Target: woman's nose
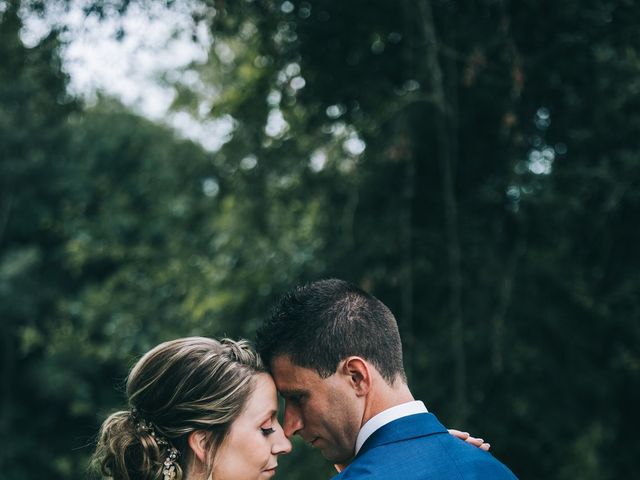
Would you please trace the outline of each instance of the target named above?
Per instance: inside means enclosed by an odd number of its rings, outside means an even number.
[[[276,433],[277,437],[272,447],[272,453],[275,455],[288,454],[292,449],[292,445],[288,438],[286,437],[280,428]]]

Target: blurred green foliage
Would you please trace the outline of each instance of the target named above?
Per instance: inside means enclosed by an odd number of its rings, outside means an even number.
[[[285,1],[195,2],[194,25],[205,24],[214,37],[208,62],[188,68],[220,92],[205,116],[234,122],[231,139],[213,154],[105,98],[88,108],[68,95],[55,31],[31,49],[21,43],[17,0],[5,2],[0,22],[0,297],[1,339],[0,478],[84,479],[95,433],[106,413],[123,405],[122,387],[129,367],[147,349],[163,340],[191,334],[250,338],[280,293],[302,281],[335,275],[359,283],[393,308],[401,327],[412,389],[447,425],[467,429],[491,441],[494,453],[522,479],[633,478],[637,447],[628,434],[640,421],[640,296],[640,222],[640,52],[637,44],[640,5],[632,1],[478,1],[432,0],[387,2]],[[281,461],[283,478],[327,479],[332,471],[316,452],[297,444],[294,453]],[[177,81],[175,109],[202,112],[202,94]],[[122,13],[130,3],[93,1],[86,11],[105,16]],[[38,12],[45,4],[24,2]]]

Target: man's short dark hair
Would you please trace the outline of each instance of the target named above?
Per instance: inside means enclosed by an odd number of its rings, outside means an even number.
[[[380,301],[355,285],[339,279],[329,279],[314,282],[295,288],[282,297],[270,317],[257,332],[256,347],[266,365],[270,365],[275,356],[288,355],[292,362],[301,367],[313,369],[324,379],[335,373],[340,361],[350,356],[359,356],[373,364],[387,382],[391,385],[399,377],[406,382],[402,359],[402,347],[396,319],[388,308]]]

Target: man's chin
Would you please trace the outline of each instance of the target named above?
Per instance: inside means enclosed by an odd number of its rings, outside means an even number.
[[[351,454],[346,455],[344,452],[337,452],[334,450],[328,449],[324,449],[320,448],[320,451],[323,457],[330,462],[335,465],[346,465],[350,463],[353,459],[353,455]]]

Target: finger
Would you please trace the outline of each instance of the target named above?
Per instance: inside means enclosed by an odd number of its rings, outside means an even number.
[[[460,439],[465,440],[469,438],[470,436],[471,435],[467,432],[463,432],[455,429],[449,429],[448,432],[452,435]]]
[[[483,443],[479,448],[485,451],[489,451],[491,446],[489,443]]]
[[[475,446],[480,447],[484,442],[485,441],[481,438],[478,438],[470,436],[465,440],[465,441]]]

